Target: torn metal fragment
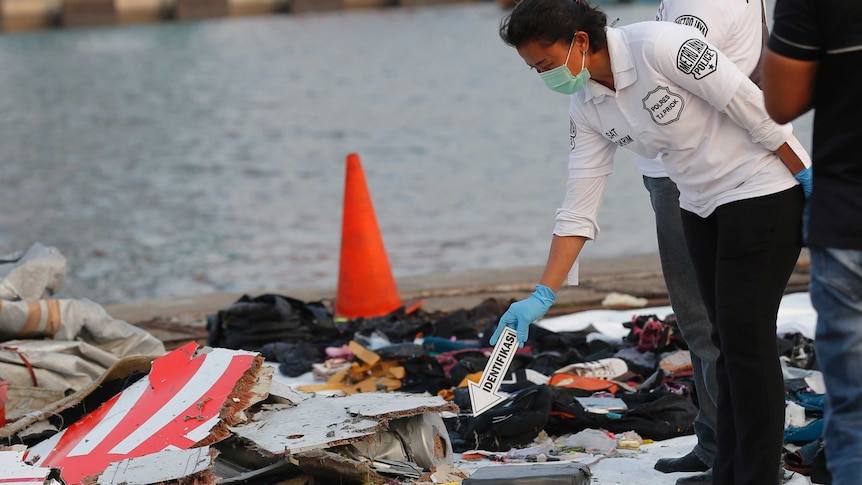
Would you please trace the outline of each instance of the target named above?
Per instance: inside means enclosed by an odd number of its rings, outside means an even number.
[[[335,453],[324,450],[314,450],[294,455],[293,459],[302,471],[310,475],[327,478],[336,483],[341,483],[346,480],[362,483],[371,483],[383,485],[400,485],[401,482],[396,479],[387,477],[374,470],[369,464],[347,458]]]
[[[49,485],[65,485],[60,477],[59,470],[51,468],[36,467],[24,462],[25,449],[17,449],[8,451],[0,451],[0,482],[4,485],[32,485],[36,484]]]
[[[389,422],[396,419],[428,413],[437,413],[445,411],[458,412],[458,407],[438,396],[426,396],[404,393],[393,392],[389,393],[361,393],[341,397],[337,396],[326,397],[316,394],[305,394],[304,399],[292,393],[289,398],[292,404],[278,404],[265,406],[262,411],[256,414],[252,422],[230,428],[238,437],[250,443],[263,453],[273,456],[283,455],[347,444],[354,442],[388,428]]]
[[[166,485],[177,484],[213,485],[218,482],[217,478],[213,473],[213,466],[217,451],[207,446],[184,450],[168,450],[136,458],[131,458],[112,463],[101,473],[96,477],[85,479],[85,483],[95,485],[141,485],[162,484]]]
[[[263,360],[257,353],[224,349],[211,349],[203,353],[196,352],[197,344],[191,343],[153,361],[149,376],[136,382],[92,412],[52,437],[32,447],[26,456],[36,464],[61,468],[64,480],[72,484],[81,483],[84,477],[98,475],[112,463],[131,458],[141,457],[169,449],[185,449],[214,443],[229,435],[225,421],[235,425],[241,410],[263,394],[262,389],[271,377],[270,370],[262,370]]]

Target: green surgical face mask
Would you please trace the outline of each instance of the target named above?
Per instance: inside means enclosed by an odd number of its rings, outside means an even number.
[[[565,62],[559,67],[540,73],[541,77],[549,89],[564,94],[571,95],[583,89],[590,77],[589,71],[584,68],[586,52],[583,53],[582,62],[582,68],[576,76],[572,74],[567,65],[573,45],[574,39],[573,40]]]

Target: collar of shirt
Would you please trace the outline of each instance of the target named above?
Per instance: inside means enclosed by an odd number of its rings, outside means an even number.
[[[631,52],[625,40],[625,34],[621,29],[608,27],[606,30],[606,47],[609,53],[611,68],[613,75],[615,88],[618,91],[632,85],[637,80],[637,76]],[[586,85],[584,101],[592,101],[596,103],[600,102],[605,96],[614,95],[613,91],[593,80]]]

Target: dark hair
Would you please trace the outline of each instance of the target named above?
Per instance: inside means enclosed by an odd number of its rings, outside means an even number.
[[[605,28],[607,24],[607,15],[597,7],[590,6],[586,0],[520,0],[511,11],[500,22],[500,37],[509,45],[517,48],[529,42],[537,41],[550,45],[561,41],[571,43],[577,31],[587,32],[590,40],[590,49],[594,52],[603,49],[606,43]]]

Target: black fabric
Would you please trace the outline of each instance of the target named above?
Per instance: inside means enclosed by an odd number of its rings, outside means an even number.
[[[525,368],[510,368],[507,373],[506,377],[500,382],[499,390],[506,393],[513,393],[536,385],[540,382],[531,381],[527,375]]]
[[[454,337],[460,340],[464,340],[477,339],[479,331],[468,317],[468,312],[464,309],[459,309],[451,313],[436,321],[432,326],[430,336],[437,336],[447,338]]]
[[[435,320],[432,326],[431,332],[424,335],[448,338],[454,337],[459,340],[478,340],[486,327],[491,326],[495,327],[500,317],[509,306],[500,300],[491,298],[485,300],[475,307],[469,310],[464,309],[456,310]],[[490,335],[486,337],[485,344]]]
[[[403,307],[389,314],[377,317],[356,319],[356,323],[358,327],[357,336],[363,336],[367,337],[376,332],[380,333],[386,336],[391,343],[398,343],[414,340],[418,334],[430,334],[433,330],[433,321],[425,315],[419,314],[407,315]]]
[[[472,412],[472,403],[469,392],[469,388],[466,386],[454,388],[453,393],[453,398],[452,402],[456,404],[462,412]]]
[[[361,336],[368,336],[375,332],[383,333],[392,343],[398,343],[406,341],[413,341],[418,335],[448,338],[454,337],[458,340],[478,340],[480,332],[487,326],[496,324],[500,316],[506,309],[500,301],[495,299],[487,299],[475,307],[469,310],[461,309],[448,313],[427,313],[419,311],[406,315],[403,308],[384,316],[365,319],[357,319],[356,323],[358,327],[357,334]],[[490,334],[484,338],[486,343]]]
[[[802,369],[815,370],[819,370],[818,364],[816,358],[816,352],[813,340],[807,338],[799,332],[784,335],[778,338],[779,355],[787,357],[792,365]]]
[[[265,360],[280,363],[279,370],[282,374],[292,377],[296,377],[312,370],[312,364],[322,362],[325,358],[325,352],[308,342],[288,343],[290,342],[274,342],[263,345],[259,350],[260,354]]]
[[[687,396],[670,393],[662,394],[652,401],[642,403],[624,413],[619,418],[613,415],[597,414],[586,411],[575,398],[576,393],[559,388],[554,388],[555,394],[550,418],[546,430],[550,434],[556,436],[571,433],[576,433],[585,429],[605,429],[614,433],[621,433],[627,431],[635,431],[644,439],[662,440],[694,433],[694,419],[698,412],[697,408]]]
[[[632,380],[643,382],[645,381],[656,372],[656,366],[649,367],[636,362],[619,355],[615,355],[614,357],[619,358],[625,362],[626,362],[629,372],[633,373],[636,377],[630,380]],[[660,381],[655,384],[660,384]]]
[[[426,392],[435,395],[441,390],[450,388],[454,385],[451,379],[447,377],[442,367],[436,359],[428,356],[417,356],[399,363],[405,368],[405,377],[401,379],[401,387],[398,391],[413,393],[422,393]]]
[[[267,294],[252,298],[245,294],[235,303],[207,317],[208,346],[256,351],[265,344],[275,342],[296,342],[316,340],[331,341],[344,340],[343,334],[353,334],[349,329],[340,329],[325,312],[321,312],[315,304],[309,304],[290,297],[273,294]]]
[[[447,423],[454,452],[461,452],[473,449],[480,449],[490,451],[504,451],[530,443],[545,427],[548,421],[553,397],[553,393],[548,385],[535,385],[510,396],[504,401],[493,408],[477,416],[461,415],[457,418],[448,418]]]
[[[822,437],[818,442],[818,447],[816,453],[815,453],[810,475],[812,483],[826,485],[830,485],[832,482],[832,476],[827,467],[827,460]]]
[[[532,361],[526,367],[536,371],[550,377],[555,371],[571,363],[583,362],[583,357],[574,349],[570,352],[562,353],[558,351],[547,351],[535,354]]]
[[[474,352],[464,352],[457,355],[457,363],[449,370],[452,380],[456,385],[462,382],[464,378],[471,374],[479,372],[483,372],[489,359],[483,352],[478,350]]]
[[[688,397],[671,393],[660,397],[654,401],[643,404],[627,412],[619,419],[611,419],[607,429],[615,433],[621,433],[630,430],[636,431],[641,437],[656,440],[663,440],[694,433],[694,420],[697,414],[698,410]]]
[[[822,437],[802,446],[793,452],[787,451],[783,458],[785,469],[810,477],[810,482],[819,485],[830,485],[832,481],[832,477],[826,465],[826,460],[824,442]]]
[[[617,397],[618,397],[625,402],[629,409],[635,408],[643,404],[653,402],[670,392],[669,387],[658,384],[651,384],[651,387],[645,387],[640,392],[632,393],[617,393]],[[659,382],[664,378],[663,377],[657,377],[654,381]],[[659,370],[659,376],[664,374]]]
[[[612,357],[618,349],[620,345],[612,344],[602,339],[594,339],[587,344],[586,350],[581,352],[587,354],[583,357],[585,362],[594,361]]]
[[[530,329],[526,345],[530,346],[536,353],[550,351],[555,351],[563,353],[573,350],[580,352],[589,352],[589,346],[585,335],[573,332],[554,332],[537,325],[532,325]]]
[[[428,353],[425,348],[421,345],[416,344],[412,342],[405,342],[388,345],[380,348],[375,351],[382,361],[392,360],[404,360],[418,358],[428,357]]]
[[[585,429],[601,429],[603,420],[600,414],[587,412],[575,398],[592,396],[592,392],[575,388],[551,387],[554,395],[548,423],[545,430],[552,436],[560,436],[581,431]]]

